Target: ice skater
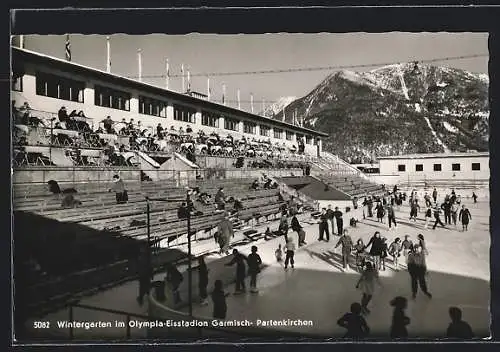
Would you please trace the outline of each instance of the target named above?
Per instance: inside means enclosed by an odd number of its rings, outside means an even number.
[[[395,270],[399,272],[399,258],[401,255],[402,246],[401,244],[401,240],[398,236],[390,245],[388,250],[388,254],[393,257],[393,261]]]
[[[381,262],[380,258],[382,249],[382,242],[380,234],[380,232],[376,231],[374,235],[373,235],[368,243],[365,247],[365,250],[368,246],[372,245],[371,246],[369,253],[371,257],[372,256],[374,261],[374,265],[376,270],[380,270],[380,266]]]
[[[250,276],[250,292],[254,293],[258,293],[257,286],[257,277],[261,270],[262,263],[262,259],[261,258],[257,253],[257,246],[252,246],[251,249],[251,254],[249,254],[247,258],[248,268],[248,272]]]
[[[236,264],[236,280],[235,295],[243,293],[246,291],[245,284],[246,267],[245,262],[245,258],[237,249],[233,249],[233,258],[230,262],[225,264],[227,266],[231,266]]]
[[[283,251],[284,251],[280,243],[279,245],[275,252],[275,255],[277,262],[281,263],[283,260]]]
[[[365,337],[369,335],[370,330],[364,318],[361,314],[362,308],[360,304],[356,302],[351,304],[350,312],[344,314],[337,322],[338,325],[348,330],[347,331],[343,338],[357,339]]]
[[[385,210],[382,204],[382,203],[379,202],[375,208],[377,216],[377,222],[385,223],[383,221],[383,219],[385,215]]]
[[[432,210],[430,206],[428,206],[425,213],[425,222],[424,229],[428,230],[426,229],[428,228],[430,221],[431,223],[432,214]]]
[[[361,302],[362,312],[365,314],[369,314],[370,310],[368,309],[368,305],[372,298],[375,291],[375,282],[381,287],[382,286],[378,275],[378,271],[373,266],[371,262],[366,262],[366,267],[356,285],[356,288],[362,290],[362,297]]]
[[[432,298],[432,295],[428,291],[426,280],[427,269],[425,261],[425,257],[422,252],[422,248],[418,245],[414,245],[408,257],[408,271],[410,275],[411,280],[412,298],[415,299],[417,294],[418,286],[420,286],[421,290],[427,297]]]
[[[442,227],[446,227],[445,226],[441,220],[440,217],[440,208],[435,206],[434,213],[435,222],[433,226],[433,229],[434,231],[439,223]]]
[[[411,324],[410,323],[410,319],[405,315],[405,310],[407,307],[407,298],[399,296],[393,299],[390,303],[394,308],[391,327],[390,333],[390,337],[393,339],[407,338],[408,336],[407,325]]]
[[[335,247],[336,248],[340,246],[341,244],[342,248],[342,260],[343,268],[344,270],[348,269],[349,265],[349,260],[353,246],[353,242],[351,238],[348,234],[348,233],[347,229],[344,229],[343,234],[340,238]]]
[[[292,238],[291,237],[287,239],[287,242],[285,247],[286,249],[286,256],[284,266],[285,269],[287,269],[289,263],[291,266],[293,270],[294,266],[294,255],[296,248]]]
[[[463,222],[462,223],[463,231],[467,231],[469,222],[471,219],[471,213],[465,205],[462,205],[462,209],[460,210],[459,217],[459,221]]]
[[[393,206],[389,204],[387,207],[388,221],[389,225],[389,229],[391,229],[391,224],[394,224],[394,230],[397,226],[396,220],[395,218],[395,214]]]
[[[415,199],[411,202],[410,209],[410,216],[409,220],[414,220],[414,222],[416,222],[418,214],[418,212],[420,209],[420,207],[417,199]]]

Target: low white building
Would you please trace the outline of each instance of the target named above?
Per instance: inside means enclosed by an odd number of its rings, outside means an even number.
[[[396,184],[401,187],[433,188],[446,189],[453,187],[460,189],[483,189],[485,194],[489,193],[488,188],[490,175],[489,160],[489,152],[474,152],[460,153],[456,153],[444,153],[416,154],[380,157],[379,160],[379,174],[367,174],[373,181],[391,187]]]

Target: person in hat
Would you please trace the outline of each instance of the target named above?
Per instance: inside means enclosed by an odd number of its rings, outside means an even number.
[[[119,176],[120,175],[114,175],[113,178],[113,182],[112,186],[109,190],[109,192],[113,191],[115,193],[116,197],[116,203],[119,204],[126,203],[128,200],[128,195],[124,183]]]
[[[467,231],[469,222],[471,219],[471,214],[470,212],[465,205],[462,205],[462,209],[460,210],[459,217],[459,221],[462,221],[463,231]]]
[[[58,112],[58,118],[61,123],[64,122],[65,124],[68,120],[69,122],[69,117],[65,106],[62,106]]]
[[[250,290],[253,294],[258,292],[257,287],[257,275],[260,273],[261,269],[262,261],[261,257],[257,253],[257,246],[252,246],[251,249],[251,254],[249,254],[247,258],[248,268],[248,272],[250,276]]]

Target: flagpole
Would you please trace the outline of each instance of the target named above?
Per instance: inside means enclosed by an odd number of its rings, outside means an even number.
[[[138,77],[140,82],[142,82],[142,53],[141,49],[139,49],[137,50],[138,54]]]
[[[168,91],[169,87],[169,60],[167,57],[166,62],[166,88]]]
[[[181,64],[181,68],[182,84],[182,93],[185,93],[185,83],[184,70],[184,66],[185,65]]]
[[[225,105],[226,105],[225,98],[226,90],[226,86],[223,82],[222,89],[223,89],[222,96],[222,104]]]
[[[238,109],[242,110],[241,109],[240,96],[240,91],[238,88],[237,93],[237,105]]]
[[[107,45],[107,58],[106,65],[108,74],[109,73],[111,72],[111,68],[110,53],[110,37],[108,36],[106,37]]]
[[[265,105],[264,98],[262,98],[262,116],[265,116]]]
[[[209,102],[210,100],[211,96],[210,92],[211,94],[210,87],[210,79],[211,78],[207,77],[207,98]]]
[[[190,74],[190,70],[188,66],[187,71],[187,91],[190,92],[191,90]]]

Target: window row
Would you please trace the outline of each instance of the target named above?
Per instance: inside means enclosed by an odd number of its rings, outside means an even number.
[[[82,103],[84,102],[84,96],[85,82],[70,79],[56,75],[40,72],[36,72],[36,94],[43,96]],[[98,106],[126,111],[130,111],[130,106],[131,94],[117,89],[96,85],[94,88],[94,104]],[[168,104],[162,101],[143,96],[139,96],[139,101],[138,112],[142,114],[166,118]],[[195,109],[179,105],[174,105],[174,120],[190,123],[195,123]],[[219,114],[202,111],[201,116],[201,125],[217,128],[219,128]],[[239,120],[226,117],[224,120],[224,129],[234,131],[239,131]],[[17,91],[22,91],[22,74],[17,74],[12,76],[12,90]],[[243,132],[249,134],[257,134],[257,126],[254,122],[245,122],[243,124]],[[271,126],[260,125],[259,132],[260,136],[270,137]],[[283,138],[283,129],[274,128],[274,138],[279,139]],[[286,131],[285,136],[288,141],[293,140],[294,132]],[[306,136],[306,144],[316,144],[316,140],[310,136]]]
[[[451,166],[451,171],[461,171],[461,164],[459,163],[453,163]],[[481,168],[480,163],[472,163],[471,168],[472,171],[480,171]],[[416,172],[420,172],[424,171],[424,169],[423,164],[416,164],[415,166],[415,170]],[[433,164],[433,171],[442,171],[442,164]],[[406,165],[402,164],[398,164],[398,172],[405,172],[406,170]]]

